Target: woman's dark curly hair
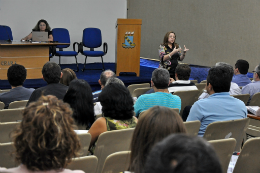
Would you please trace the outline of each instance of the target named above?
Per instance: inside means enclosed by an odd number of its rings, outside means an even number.
[[[45,23],[46,27],[45,31],[47,32],[52,30],[51,29],[51,28],[46,20],[42,19],[38,21],[36,25],[32,30],[35,31],[40,31],[40,27],[39,26],[41,22]]]
[[[65,103],[53,96],[43,96],[36,102],[32,102],[29,106],[24,109],[23,114],[23,119],[20,125],[16,128],[12,134],[14,141],[16,160],[20,163],[24,164],[29,170],[36,171],[61,170],[66,167],[73,157],[76,157],[80,148],[79,140],[77,135],[74,131],[74,121],[72,117],[72,111],[67,103]]]
[[[133,115],[133,109],[134,111],[133,104],[133,100],[131,95],[128,89],[124,86],[120,84],[116,83],[110,83],[102,89],[102,91],[99,96],[99,100],[102,106],[102,111],[105,117],[109,117],[113,119],[120,120],[124,120],[131,119]]]

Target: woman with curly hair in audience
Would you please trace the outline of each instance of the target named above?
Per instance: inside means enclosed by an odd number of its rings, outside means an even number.
[[[131,144],[130,169],[131,172],[139,173],[143,173],[146,160],[149,153],[154,145],[158,142],[162,140],[169,135],[175,133],[186,133],[186,129],[180,116],[180,115],[173,110],[169,108],[161,106],[154,106],[143,113],[139,120],[134,132],[133,137]]]
[[[5,169],[1,167],[0,172],[27,173],[65,173],[83,173],[83,171],[74,171],[67,169],[63,169],[71,162],[72,158],[76,157],[80,147],[79,139],[74,131],[74,121],[72,117],[72,111],[67,103],[65,103],[53,96],[43,96],[36,102],[32,102],[29,106],[24,109],[22,123],[14,130],[13,135],[16,161],[22,165],[15,168]]]
[[[133,116],[133,100],[131,95],[127,88],[121,84],[115,83],[110,83],[103,88],[102,91],[99,96],[99,100],[102,106],[103,117],[98,118],[93,124],[89,131],[88,131],[91,135],[91,142],[90,146],[92,146],[93,147],[89,150],[93,153],[94,149],[94,144],[98,138],[100,134],[107,131],[125,129],[129,128],[133,128],[135,127],[137,123],[137,119]]]

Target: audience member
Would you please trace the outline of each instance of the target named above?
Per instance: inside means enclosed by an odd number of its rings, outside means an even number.
[[[75,73],[72,69],[68,68],[66,68],[61,71],[63,75],[62,76],[60,79],[60,83],[64,85],[69,86],[70,82],[74,79],[77,79],[77,77]]]
[[[154,146],[151,151],[147,158],[145,166],[144,173],[222,173],[221,165],[216,153],[210,144],[206,141],[199,137],[193,136],[189,136],[182,134],[172,134]]]
[[[236,83],[239,86],[244,86],[250,83],[251,83],[251,81],[247,76],[248,71],[249,67],[249,63],[245,60],[240,59],[238,60],[237,61],[235,65],[234,71],[234,75],[232,79],[232,82]]]
[[[241,90],[237,84],[233,82],[231,82],[229,93],[231,95],[239,95],[243,94],[241,92]],[[223,62],[219,62],[214,66],[224,66],[230,70],[230,75],[233,76],[234,72],[233,67],[227,63]],[[204,99],[209,97],[209,95],[206,90],[199,96],[199,98],[197,99],[201,100],[199,99]]]
[[[207,84],[206,88],[207,92],[210,96],[208,98],[199,100],[193,104],[193,105],[188,116],[187,121],[191,121],[200,120],[201,122],[201,126],[199,132],[199,136],[203,136],[208,125],[213,122],[218,121],[223,121],[239,119],[246,118],[247,116],[247,110],[245,104],[240,100],[230,96],[229,92],[232,78],[230,74],[230,69],[223,65],[223,66],[212,67],[209,71],[207,78]]]
[[[137,100],[135,103],[134,107],[137,118],[141,112],[146,110],[150,108],[151,107],[158,105],[159,106],[163,106],[171,108],[176,108],[181,109],[181,100],[179,96],[173,95],[169,93],[168,88],[170,81],[170,76],[169,71],[163,68],[158,68],[153,71],[152,76],[151,84],[155,92],[155,93],[141,95]]]
[[[23,118],[21,123],[13,133],[16,161],[20,164],[19,167],[7,169],[1,168],[1,171],[16,173],[37,173],[41,172],[50,173],[81,173],[84,171],[74,171],[66,169],[67,164],[71,162],[72,158],[76,157],[80,148],[80,143],[76,133],[74,131],[74,122],[71,116],[72,112],[68,104],[67,104],[53,96],[42,96],[38,101],[30,104],[23,112]]]
[[[100,76],[100,80],[99,78],[98,83],[100,84],[101,88],[102,89],[94,92],[93,93],[93,98],[94,102],[97,102],[98,101],[98,97],[102,90],[104,88],[107,81],[110,77],[116,77],[115,73],[113,71],[109,70],[106,70],[102,72]]]
[[[27,104],[27,107],[31,102],[35,101],[43,95],[53,95],[57,97],[59,99],[63,99],[69,87],[59,83],[60,79],[62,76],[63,75],[61,71],[60,66],[53,62],[48,62],[43,66],[42,71],[43,79],[47,82],[47,86],[42,87],[35,90],[32,94]]]
[[[89,150],[93,153],[94,151],[95,143],[99,135],[104,132],[114,130],[124,129],[129,128],[133,128],[135,127],[137,123],[137,119],[133,116],[133,100],[130,93],[126,87],[121,85],[122,84],[114,83],[110,83],[102,89],[102,91],[99,95],[99,100],[102,106],[103,117],[98,118],[93,124],[90,129],[89,132],[91,135],[91,145],[90,143],[91,149]]]
[[[186,133],[186,129],[179,114],[169,108],[161,106],[155,106],[144,112],[144,113],[140,118],[134,132],[133,137],[131,144],[130,169],[131,172],[139,173],[143,172],[147,156],[154,145],[158,142],[162,140],[169,135],[175,133]]]
[[[177,91],[182,91],[197,90],[197,88],[195,84],[189,80],[190,74],[191,74],[191,70],[189,66],[190,65],[184,64],[178,64],[175,70],[175,79],[177,80],[170,83],[168,89],[170,93],[173,93]],[[154,93],[154,92],[153,88],[145,93],[146,94]]]
[[[23,86],[24,81],[26,80],[27,72],[27,71],[24,66],[17,64],[12,64],[14,65],[10,66],[7,72],[7,77],[12,89],[8,92],[2,93],[0,95],[0,101],[4,103],[5,105],[4,109],[5,108],[6,110],[8,108],[10,103],[16,101],[24,100],[28,100],[34,90],[35,89],[28,89],[24,87]]]
[[[85,80],[81,79],[75,79],[70,82],[69,88],[67,92],[64,97],[63,101],[69,104],[73,111],[73,115],[72,116],[74,119],[77,125],[79,130],[88,130],[94,122],[95,121],[94,112],[93,98],[92,91],[90,86]]]
[[[248,102],[247,105],[249,104],[251,99],[253,95],[259,92],[260,92],[260,76],[259,78],[260,74],[260,65],[258,65],[257,67],[256,65],[254,72],[253,70],[254,74],[253,77],[254,81],[252,83],[248,84],[242,88],[242,94],[250,94],[250,97]]]

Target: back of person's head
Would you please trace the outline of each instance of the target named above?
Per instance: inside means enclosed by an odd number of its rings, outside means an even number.
[[[238,68],[239,72],[242,74],[247,74],[248,72],[249,67],[249,63],[245,60],[240,59],[238,60],[237,61],[235,65],[235,69]]]
[[[155,144],[163,139],[169,135],[173,133],[186,133],[186,129],[180,116],[180,115],[173,110],[169,108],[160,106],[155,106],[147,110],[141,117],[140,117],[134,132],[131,144],[131,148],[130,169],[132,172],[139,173],[143,172],[144,166],[147,156],[151,149]]]
[[[175,70],[175,74],[176,73],[179,80],[189,80],[190,75],[191,71],[191,70],[189,66],[190,65],[184,64],[178,64]]]
[[[42,74],[44,79],[48,84],[55,83],[59,83],[61,76],[61,69],[59,65],[53,62],[48,62],[45,64],[44,65],[42,69]]]
[[[33,102],[29,104],[29,106],[24,109],[23,114],[23,118],[21,124],[17,127],[13,133],[14,144],[15,148],[16,160],[20,163],[25,165],[29,170],[34,171],[39,171],[60,170],[66,167],[66,165],[70,162],[72,158],[77,156],[80,148],[80,144],[77,135],[74,131],[74,121],[72,117],[72,111],[67,103],[65,103],[61,100],[59,100],[54,96],[42,96],[37,102]]]
[[[229,64],[224,62],[218,62],[218,64],[217,62],[215,66],[222,66],[228,69],[230,73],[230,79],[232,80],[234,73],[233,67]]]
[[[217,66],[213,67],[209,70],[207,78],[207,86],[210,83],[212,86],[215,93],[224,92],[229,92],[232,78],[231,74],[230,69],[225,66]]]
[[[253,78],[255,81],[259,81],[260,75],[260,64],[256,66],[254,71],[257,75],[258,76],[257,78],[254,74]]]
[[[116,77],[115,73],[111,70],[106,70],[102,72],[100,76],[100,79],[101,85],[105,86],[105,85],[107,81],[110,77]]]
[[[78,125],[85,125],[86,127],[90,127],[91,125],[95,120],[94,115],[94,110],[93,99],[92,90],[90,86],[85,80],[81,79],[75,79],[70,82],[70,84],[68,90],[64,97],[64,102],[69,103],[69,104],[73,111],[73,115],[72,115]]]
[[[170,75],[168,71],[169,70],[167,70],[163,68],[158,68],[154,70],[152,74],[152,82],[153,82],[155,87],[158,89],[164,89],[168,88],[169,83],[170,79]]]
[[[63,74],[61,79],[60,77],[60,83],[65,85],[68,86],[69,86],[70,82],[74,79],[77,79],[77,77],[75,73],[72,69],[68,68],[66,68],[61,71]]]
[[[122,85],[125,86],[123,82],[123,81],[116,77],[110,77],[107,81],[105,85],[106,86],[110,84],[111,83],[117,83]]]
[[[117,83],[111,83],[109,84],[103,88],[102,92],[99,94],[99,98],[98,98],[102,106],[102,111],[105,117],[109,117],[113,119],[120,120],[124,120],[131,119],[133,115],[133,109],[134,111],[133,104],[133,100],[129,91],[124,85]]]
[[[16,87],[22,85],[23,85],[24,81],[26,80],[27,72],[27,71],[23,65],[15,64],[12,65],[8,68],[7,75],[8,80],[11,86]]]
[[[144,173],[222,173],[222,170],[220,162],[214,150],[211,145],[202,138],[195,136],[189,136],[182,134],[172,134],[160,142],[155,145],[148,156],[146,161]]]

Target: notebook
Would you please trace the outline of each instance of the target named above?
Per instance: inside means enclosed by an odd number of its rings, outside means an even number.
[[[32,40],[33,42],[37,42],[48,41],[48,32],[44,32],[34,31],[32,33]]]
[[[256,112],[259,108],[259,106],[246,106],[249,111],[255,115],[256,115]]]

